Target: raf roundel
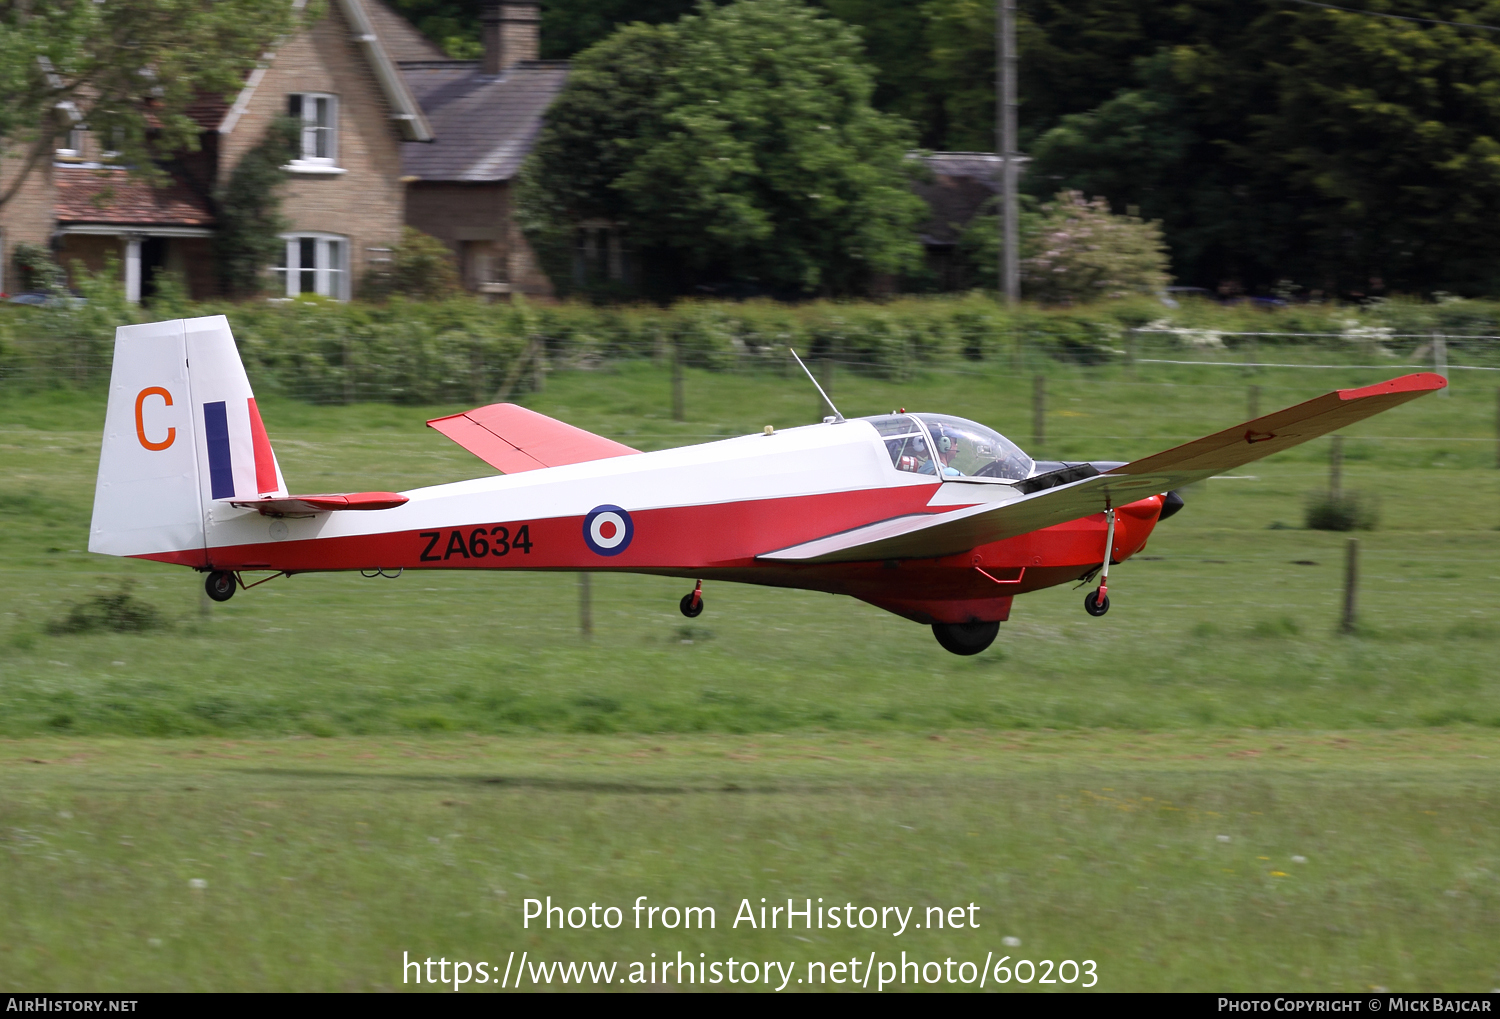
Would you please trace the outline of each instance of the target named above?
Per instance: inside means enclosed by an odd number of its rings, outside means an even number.
[[[634,528],[630,514],[622,508],[614,505],[600,505],[588,513],[583,522],[583,537],[590,550],[601,556],[614,556],[626,551],[633,538]]]

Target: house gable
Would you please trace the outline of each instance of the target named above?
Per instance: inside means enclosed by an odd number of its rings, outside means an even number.
[[[308,29],[283,41],[250,79],[220,129],[221,181],[227,181],[241,158],[263,138],[273,119],[289,114],[292,96],[306,97],[306,104],[322,101],[324,158],[289,162],[281,212],[291,223],[290,234],[316,238],[317,257],[342,262],[319,266],[319,291],[346,297],[374,259],[382,259],[399,238],[406,213],[401,164],[401,143],[415,133],[431,133],[411,94],[387,58],[386,67],[401,87],[393,92],[372,55],[384,56],[360,0],[341,0],[328,6],[326,14]],[[326,268],[342,274],[338,285],[325,290]],[[297,259],[299,249],[292,240],[288,258]],[[315,122],[308,118],[308,137]]]

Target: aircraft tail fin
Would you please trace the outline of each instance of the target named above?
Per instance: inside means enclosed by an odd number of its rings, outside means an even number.
[[[224,315],[119,327],[117,333],[89,544],[90,551],[113,555],[163,557],[193,565],[206,565],[205,524],[207,506],[214,500],[288,495],[231,332]]]

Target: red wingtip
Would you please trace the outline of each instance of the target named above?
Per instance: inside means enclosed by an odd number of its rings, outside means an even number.
[[[1361,388],[1338,390],[1340,399],[1345,401],[1398,393],[1435,391],[1445,388],[1449,382],[1440,375],[1430,372],[1422,372],[1404,376]]]

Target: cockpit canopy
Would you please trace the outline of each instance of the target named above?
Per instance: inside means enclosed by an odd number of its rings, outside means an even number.
[[[1003,435],[981,424],[954,416],[934,414],[894,414],[866,418],[882,436],[893,465],[899,470],[936,476],[941,463],[942,476],[950,478],[970,477],[1021,480],[1030,476],[1034,468],[1034,461]]]

